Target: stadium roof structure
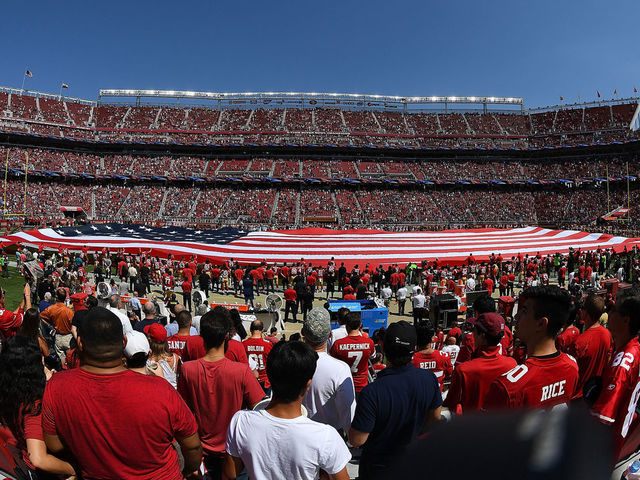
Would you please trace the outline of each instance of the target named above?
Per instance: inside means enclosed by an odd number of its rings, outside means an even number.
[[[381,110],[405,112],[409,111],[442,110],[460,109],[482,111],[506,110],[524,112],[524,99],[517,97],[448,96],[395,96],[371,94],[336,93],[272,92],[256,92],[232,93],[164,90],[101,89],[98,98],[98,104],[109,104],[125,99],[135,99],[135,105],[162,103],[162,99],[173,101],[178,105],[183,101],[205,103],[212,107],[241,109],[266,108],[304,108],[327,107],[352,109]]]

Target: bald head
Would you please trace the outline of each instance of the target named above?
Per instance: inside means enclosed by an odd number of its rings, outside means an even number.
[[[156,308],[154,303],[152,302],[147,302],[143,305],[142,309],[145,316],[146,317],[152,317],[154,316],[156,312]]]
[[[109,297],[109,306],[112,308],[120,308],[121,303],[121,299],[119,295],[115,294],[114,294]]]

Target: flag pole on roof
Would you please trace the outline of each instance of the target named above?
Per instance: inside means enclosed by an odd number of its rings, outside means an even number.
[[[61,82],[60,93],[60,99],[62,96],[62,91],[63,89],[67,89],[69,88],[68,84],[67,84],[63,82],[62,84]]]
[[[21,90],[24,90],[24,87],[25,81],[27,77],[32,78],[33,76],[32,72],[27,68],[26,70],[25,68],[25,72],[23,77]]]

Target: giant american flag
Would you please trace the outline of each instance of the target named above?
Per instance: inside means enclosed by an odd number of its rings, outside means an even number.
[[[295,262],[303,258],[308,262],[322,265],[334,257],[336,262],[344,262],[347,267],[357,264],[393,264],[438,259],[441,263],[460,264],[471,254],[479,261],[486,259],[493,253],[501,253],[505,259],[513,256],[539,253],[543,255],[557,252],[566,253],[571,249],[594,250],[598,248],[611,248],[618,251],[640,244],[640,238],[630,238],[571,230],[552,230],[533,226],[508,229],[474,229],[431,232],[389,232],[377,230],[337,230],[310,228],[298,230],[250,231],[233,228],[225,228],[214,230],[197,230],[178,227],[158,227],[110,223],[51,229],[51,228],[18,232],[1,239],[4,245],[15,243],[55,250],[65,248],[72,252],[81,250],[85,245],[89,251],[100,251],[107,248],[112,252],[122,249],[130,254],[149,250],[153,256],[167,257],[170,253],[176,258],[196,256],[200,260],[210,259],[213,263],[233,259],[248,264],[264,261],[271,263]]]

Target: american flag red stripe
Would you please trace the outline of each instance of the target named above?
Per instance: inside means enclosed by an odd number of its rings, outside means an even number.
[[[480,262],[495,253],[507,258],[521,254],[537,254],[566,253],[571,249],[594,250],[598,248],[612,248],[617,251],[634,248],[640,239],[570,230],[553,230],[536,227],[524,227],[511,229],[483,229],[396,233],[373,230],[348,230],[310,229],[257,232],[240,232],[228,241],[205,242],[199,239],[200,230],[193,232],[194,241],[158,240],[151,227],[144,238],[123,235],[81,234],[74,236],[63,235],[52,229],[46,229],[18,232],[5,238],[4,243],[20,243],[57,250],[59,246],[75,251],[85,246],[92,252],[108,248],[112,251],[122,249],[130,253],[151,250],[151,255],[165,257],[170,253],[175,257],[197,255],[199,259],[222,261],[232,258],[244,263],[256,263],[264,260],[277,263],[297,261],[301,258],[314,263],[325,263],[332,257],[348,266],[356,264],[385,264],[438,259],[445,264],[460,264],[471,252]]]

